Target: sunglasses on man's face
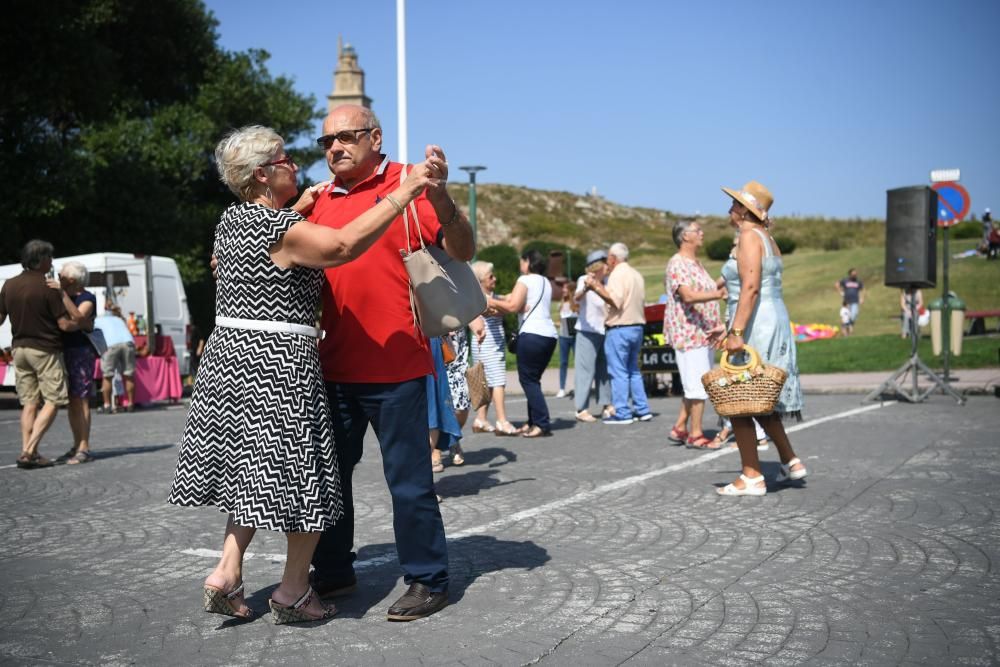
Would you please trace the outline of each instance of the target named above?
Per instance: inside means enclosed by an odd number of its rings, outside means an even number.
[[[362,133],[366,133],[370,134],[373,128],[360,128],[362,129],[345,130],[332,134],[324,135],[316,139],[318,145],[328,151],[333,146],[334,142],[338,142],[342,145],[353,145],[358,143]]]

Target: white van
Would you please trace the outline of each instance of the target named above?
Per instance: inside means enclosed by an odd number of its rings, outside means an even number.
[[[189,373],[191,352],[189,348],[191,324],[186,295],[176,262],[170,257],[152,256],[153,289],[153,304],[155,320],[161,327],[162,334],[172,337],[181,376]],[[57,274],[63,264],[69,261],[79,261],[91,272],[125,271],[127,275],[129,285],[113,287],[115,299],[126,318],[132,312],[148,320],[145,307],[146,277],[144,258],[125,253],[95,253],[53,259],[53,268]],[[20,264],[0,265],[0,286],[7,279],[20,274],[23,268]],[[97,302],[97,315],[103,314],[105,309],[106,287],[87,287],[88,291],[95,294]],[[0,328],[0,348],[10,348],[12,335],[9,317]]]

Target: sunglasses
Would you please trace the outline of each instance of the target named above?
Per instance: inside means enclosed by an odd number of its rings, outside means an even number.
[[[317,144],[326,150],[330,149],[335,141],[343,145],[352,145],[357,144],[360,138],[360,133],[370,133],[374,128],[363,128],[352,130],[344,130],[334,134],[324,135],[316,139]]]
[[[272,161],[264,163],[259,166],[263,167],[270,166],[274,166],[286,164],[294,167],[295,163],[291,156],[286,156],[277,160]]]

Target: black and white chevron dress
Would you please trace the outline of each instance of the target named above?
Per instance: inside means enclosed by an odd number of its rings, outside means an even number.
[[[318,358],[317,339],[308,336],[217,326],[207,341],[180,446],[176,474],[167,502],[184,506],[212,505],[233,516],[238,525],[284,532],[322,532],[342,515],[342,502],[329,409]],[[313,326],[323,282],[323,271],[305,268],[282,269],[272,262],[268,250],[301,217],[293,212],[244,203],[232,205],[225,211],[216,230],[214,251],[218,261],[216,315],[236,318],[281,321]]]

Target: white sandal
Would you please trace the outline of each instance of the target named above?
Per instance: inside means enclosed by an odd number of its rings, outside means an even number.
[[[780,464],[780,468],[776,478],[776,482],[782,482],[799,480],[805,478],[808,473],[804,465],[800,470],[791,470],[792,466],[803,464],[798,457],[792,459],[786,464]]]
[[[763,475],[753,478],[740,474],[739,478],[743,481],[744,485],[742,489],[736,487],[731,483],[717,490],[718,495],[731,496],[761,496],[766,495],[767,491]]]

